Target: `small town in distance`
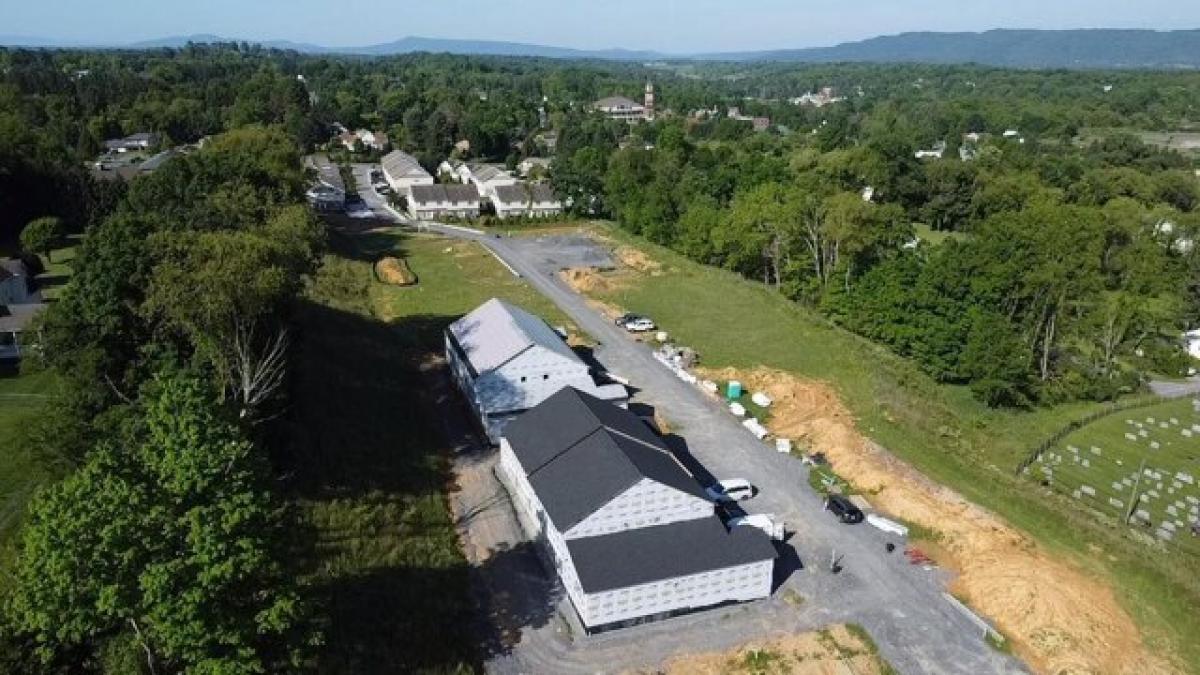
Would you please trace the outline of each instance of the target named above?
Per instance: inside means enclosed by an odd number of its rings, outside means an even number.
[[[0,2],[0,459],[0,673],[102,675],[480,673],[484,674],[1200,674],[1200,162],[1200,8],[1064,0],[1057,12],[934,1],[896,15],[843,7],[694,4],[475,6],[339,7],[351,22],[308,0],[279,7],[107,4],[48,7]]]

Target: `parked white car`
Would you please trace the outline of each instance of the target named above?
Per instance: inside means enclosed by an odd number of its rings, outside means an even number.
[[[657,328],[653,321],[645,317],[631,317],[630,319],[621,324],[628,332],[641,333],[653,331]]]
[[[745,501],[755,496],[757,492],[756,488],[748,481],[743,479],[727,479],[705,489],[711,499],[718,502],[732,502]]]

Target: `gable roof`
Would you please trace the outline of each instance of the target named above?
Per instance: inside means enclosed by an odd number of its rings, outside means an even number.
[[[649,527],[631,529],[605,535],[567,540],[567,546],[582,588],[586,593],[594,593],[774,559],[777,553],[766,534],[754,527],[740,526],[727,530],[718,517],[714,516]]]
[[[427,172],[414,157],[398,150],[394,150],[386,155],[381,159],[381,165],[384,171],[393,177],[410,175],[429,176]]]
[[[417,185],[410,188],[412,201],[417,204],[449,203],[454,204],[477,204],[480,198],[477,190],[473,185],[451,184],[437,184],[433,185]]]
[[[502,170],[495,166],[484,164],[470,163],[466,165],[472,176],[477,180],[485,182],[497,179],[510,179],[513,177],[506,171]]]
[[[505,436],[550,519],[561,532],[565,532],[645,478],[703,499],[705,495],[698,482],[683,467],[658,437],[633,413],[567,386],[509,424],[505,431]]]
[[[498,186],[495,190],[495,199],[500,203],[506,205],[524,205],[532,203],[557,203],[558,201],[551,187],[544,183],[532,183],[519,182],[512,185]]]
[[[10,277],[24,276],[28,276],[28,269],[24,262],[19,258],[11,258],[7,259],[0,259],[0,281]]]
[[[46,308],[45,303],[33,303],[29,304],[0,305],[0,332],[4,333],[24,331],[38,314]]]
[[[557,333],[539,318],[521,308],[499,299],[493,298],[450,325],[449,330],[476,376],[495,370],[528,349],[536,345],[544,348],[574,362],[583,363]]]

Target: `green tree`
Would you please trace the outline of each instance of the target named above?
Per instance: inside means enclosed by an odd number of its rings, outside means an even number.
[[[264,458],[211,401],[211,392],[197,377],[179,374],[163,374],[145,388],[135,420],[120,435],[97,446],[77,472],[37,496],[31,504],[15,572],[16,587],[7,610],[15,627],[35,640],[39,655],[48,662],[60,651],[92,644],[99,638],[123,634],[137,641],[152,672],[182,671],[196,674],[257,673],[297,669],[318,637],[307,620],[307,607],[281,561],[279,508],[272,497]]]
[[[27,251],[44,255],[49,261],[51,258],[51,252],[60,242],[65,234],[65,228],[60,218],[50,216],[35,219],[29,222],[21,232],[20,239],[22,248]]]

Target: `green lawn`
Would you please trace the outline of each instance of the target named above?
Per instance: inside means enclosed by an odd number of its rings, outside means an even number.
[[[445,496],[453,483],[436,404],[427,394],[430,379],[422,372],[441,347],[441,332],[449,322],[495,295],[529,308],[556,323],[562,316],[523,282],[515,278],[477,244],[386,231],[358,235],[334,234],[333,248],[300,311],[292,422],[295,427],[294,500],[303,519],[296,542],[329,623],[318,667],[321,673],[467,672],[479,666],[480,656],[469,595],[468,566],[460,548]],[[383,253],[405,257],[420,281],[416,287],[389,286],[375,281],[370,264]]]
[[[763,365],[832,383],[856,417],[861,430],[938,482],[949,485],[974,502],[993,510],[1052,550],[1068,556],[1110,580],[1127,608],[1154,640],[1163,639],[1200,673],[1200,621],[1200,578],[1194,565],[1145,556],[1145,548],[1102,524],[1091,512],[1069,507],[1070,498],[1039,491],[1032,481],[1015,478],[1014,469],[1030,450],[1071,421],[1101,408],[1096,404],[1079,403],[1026,412],[992,410],[976,401],[966,388],[935,383],[913,364],[876,345],[842,330],[764,287],[725,271],[699,265],[665,249],[648,244],[610,227],[603,233],[644,249],[665,265],[665,274],[637,276],[638,281],[600,297],[628,310],[649,315],[681,343],[699,350],[705,366],[748,368]],[[1098,546],[1107,553],[1102,558],[1091,552]]]
[[[52,375],[44,371],[19,375],[13,372],[0,373],[0,438],[10,442],[4,444],[4,451],[0,453],[0,548],[7,544],[23,514],[25,505],[34,488],[44,480],[46,475],[35,459],[24,454],[14,441],[29,421],[34,418],[53,396],[55,383]]]
[[[1200,415],[1195,409],[1191,397],[1110,415],[1075,431],[1041,456],[1031,469],[1031,473],[1116,521],[1123,521],[1135,492],[1139,501],[1133,520],[1134,527],[1150,534],[1168,522],[1167,530],[1176,530],[1171,539],[1172,544],[1184,550],[1178,554],[1200,556],[1200,542],[1185,533],[1194,519],[1200,519]]]
[[[962,240],[966,239],[968,235],[960,232],[934,230],[931,226],[923,223],[916,223],[913,227],[918,238],[935,246],[939,245],[949,239]]]

